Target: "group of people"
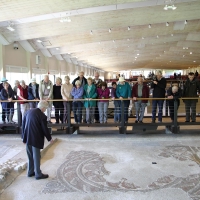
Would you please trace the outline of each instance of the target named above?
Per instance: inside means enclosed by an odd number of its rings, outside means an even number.
[[[130,100],[133,100],[136,113],[136,118],[135,123],[142,123],[144,115],[145,109],[148,103],[149,93],[149,87],[143,82],[143,78],[139,76],[135,85],[131,88],[130,84],[125,81],[124,77],[119,77],[119,82],[112,82],[111,94],[106,82],[102,82],[97,71],[93,80],[90,76],[87,80],[84,76],[84,72],[80,72],[78,77],[70,83],[70,76],[64,76],[64,82],[62,85],[62,78],[57,77],[54,85],[49,79],[49,75],[45,75],[43,80],[38,84],[36,83],[36,79],[32,77],[30,85],[26,85],[24,81],[15,81],[15,86],[13,90],[5,77],[1,81],[0,88],[1,100],[9,100],[6,102],[2,102],[2,119],[3,123],[9,122],[13,124],[14,104],[12,100],[16,99],[21,100],[20,103],[22,118],[22,120],[28,109],[36,108],[39,100],[44,100],[48,102],[48,106],[46,114],[48,123],[51,123],[51,115],[52,103],[55,109],[55,115],[56,123],[66,123],[69,115],[70,115],[68,108],[72,109],[74,114],[75,123],[107,123],[107,113],[110,95],[114,103],[114,123],[121,123],[122,103],[123,102],[124,123],[128,123],[128,111]],[[177,101],[179,108],[180,102],[179,97],[198,97],[197,92],[200,91],[200,83],[195,78],[194,72],[189,72],[188,79],[185,83],[182,91],[177,85],[174,85],[167,90],[167,95],[171,120],[174,121],[174,101]],[[162,75],[162,71],[157,71],[150,87],[153,89],[153,94],[152,109],[152,123],[156,123],[157,106],[158,108],[158,122],[162,122],[162,114],[164,99],[158,99],[161,98],[166,98],[166,80]],[[196,120],[196,107],[197,99],[186,100],[184,100],[186,115],[186,122],[190,121],[195,122]]]

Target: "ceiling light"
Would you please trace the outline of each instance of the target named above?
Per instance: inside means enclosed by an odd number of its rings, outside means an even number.
[[[98,43],[101,44],[101,42]]]
[[[185,49],[185,47],[182,48]]]
[[[159,38],[158,34],[157,37],[158,38]]]
[[[93,35],[93,31],[91,29],[90,34]]]
[[[115,41],[116,40],[113,40],[113,44]]]
[[[129,47],[129,46],[128,45],[128,47]]]
[[[144,39],[144,37],[141,38]]]
[[[128,42],[130,39],[127,39]]]
[[[148,27],[151,28],[151,24],[149,24]]]
[[[173,36],[173,34],[170,35]]]
[[[138,58],[136,57],[135,57],[136,59]]]
[[[139,56],[139,52],[137,55]]]
[[[128,26],[128,31],[130,31],[130,26]]]
[[[166,22],[166,26],[169,26],[169,24],[170,23]]]
[[[185,55],[182,56],[185,57]]]
[[[195,62],[197,61],[192,61]]]
[[[166,10],[170,10],[168,9],[174,10],[178,8],[173,5],[165,5],[163,9]]]
[[[59,50],[58,46],[56,49],[57,50]]]
[[[185,47],[185,49],[188,49],[188,47]]]
[[[66,22],[71,22],[71,19],[68,17],[63,17],[59,20],[61,23]]]
[[[38,39],[39,40],[35,40],[40,43],[42,42],[42,41]]]
[[[7,29],[11,31],[15,31],[15,29],[9,25],[10,26],[6,27]]]
[[[185,24],[187,24],[188,23],[186,19],[184,23]]]
[[[109,33],[111,33],[111,27],[109,30]]]
[[[192,54],[192,52],[189,53]]]

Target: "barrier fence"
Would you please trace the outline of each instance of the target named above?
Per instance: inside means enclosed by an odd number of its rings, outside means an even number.
[[[72,134],[76,131],[78,134],[80,127],[118,127],[119,129],[119,133],[122,134],[126,134],[127,130],[127,126],[131,126],[136,130],[156,130],[158,126],[165,126],[170,129],[172,133],[178,133],[180,130],[180,126],[187,126],[200,125],[200,122],[186,123],[188,122],[178,122],[177,119],[177,112],[178,104],[177,100],[174,100],[174,119],[172,122],[152,123],[130,123],[127,121],[125,121],[124,114],[125,109],[124,105],[124,101],[127,100],[133,100],[128,98],[123,98],[125,99],[114,99],[116,101],[120,101],[121,104],[120,109],[121,114],[121,118],[120,122],[116,123],[107,123],[99,124],[101,123],[96,124],[90,123],[92,124],[82,123],[78,124],[74,123],[72,123],[71,118],[71,114],[67,114],[67,121],[66,123],[58,124],[48,124],[48,127],[59,127],[61,126],[66,128],[66,133]],[[20,102],[24,102],[23,100],[14,100],[11,102],[17,102],[17,123],[13,124],[8,123],[6,124],[0,124],[1,129],[2,127],[11,126],[16,127],[16,132],[19,133],[21,132],[21,126],[22,122],[21,115]],[[102,100],[113,101],[113,99],[78,99],[74,100],[75,99],[69,99],[67,105],[67,113],[71,113],[71,109],[70,102],[77,101],[98,101]],[[166,102],[168,102],[169,98],[137,98],[137,100],[162,100]],[[178,98],[181,100],[196,100],[200,99],[197,97],[193,97],[195,98]],[[61,102],[64,100],[62,99],[55,99],[51,100],[48,100],[48,102]],[[40,100],[38,100],[27,100],[26,102],[36,102]],[[8,101],[0,101],[1,102],[10,102]]]

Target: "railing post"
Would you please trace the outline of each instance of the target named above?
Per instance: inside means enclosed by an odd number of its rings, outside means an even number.
[[[67,118],[67,127],[66,132],[70,133],[71,135],[73,131],[71,129],[71,114],[70,105],[70,101],[68,101],[67,104],[67,115],[68,113]]]
[[[20,104],[21,103],[17,102],[17,112],[18,122],[18,126],[21,127],[22,123],[21,113]]]
[[[169,106],[167,105],[169,105],[167,100],[165,100],[165,116],[168,116],[168,110]]]
[[[124,116],[124,102],[125,101],[121,100],[121,129],[120,127],[121,131],[120,129],[120,134],[125,134],[125,128],[124,123],[125,125]]]
[[[179,126],[177,124],[177,112],[178,104],[177,100],[174,100],[174,122],[172,128],[172,132],[174,133],[178,133],[179,131]]]

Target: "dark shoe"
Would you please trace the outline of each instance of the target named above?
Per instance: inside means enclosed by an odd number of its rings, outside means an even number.
[[[197,122],[195,121],[190,121],[193,122]]]
[[[35,172],[31,173],[33,174],[29,174],[26,176],[31,177],[35,176]]]
[[[95,120],[95,123],[101,123],[97,120]]]
[[[139,123],[144,123],[141,121],[139,121]]]
[[[135,123],[138,123],[138,120],[135,120]]]
[[[49,177],[49,175],[47,174],[41,174],[43,175],[39,177],[35,177],[36,180],[43,179],[45,179]]]
[[[86,120],[83,120],[83,123],[87,123]]]
[[[189,121],[185,120],[187,121],[184,122],[191,122]]]
[[[155,120],[152,120],[152,123],[155,123]]]

